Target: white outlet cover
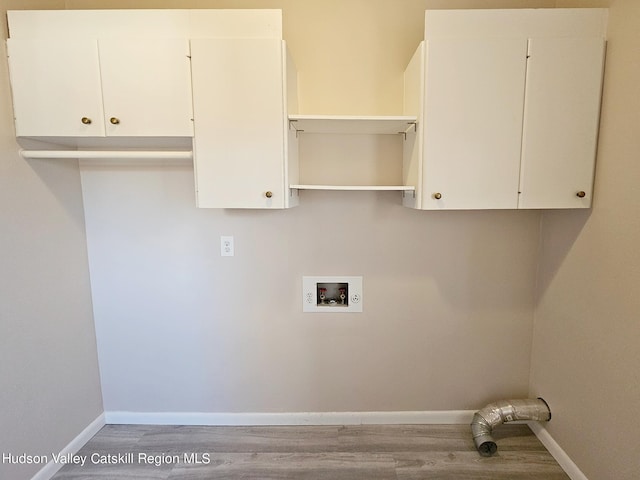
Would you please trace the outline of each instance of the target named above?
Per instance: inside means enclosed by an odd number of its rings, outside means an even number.
[[[303,312],[316,313],[361,313],[363,310],[363,276],[303,276],[302,302]],[[347,284],[346,289],[347,298],[344,305],[336,298],[328,298],[323,301],[318,298],[319,284]]]
[[[227,256],[234,257],[234,236],[221,236],[220,238],[221,256]]]

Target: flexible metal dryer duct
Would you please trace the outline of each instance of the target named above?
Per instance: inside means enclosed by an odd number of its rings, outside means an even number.
[[[505,400],[487,405],[486,407],[475,413],[471,425],[473,437],[476,447],[482,456],[490,456],[497,452],[497,445],[491,435],[493,428],[507,422],[522,420],[547,421],[551,420],[551,412],[549,406],[541,397],[537,399],[511,400]]]

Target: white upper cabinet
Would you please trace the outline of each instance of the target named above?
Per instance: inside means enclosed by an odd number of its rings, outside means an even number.
[[[575,208],[588,207],[591,203],[599,122],[600,100],[602,85],[602,70],[606,44],[602,38],[534,38],[529,41],[529,52],[526,89],[519,208]]]
[[[607,12],[603,9],[538,9],[534,10],[443,10],[426,12],[425,39],[405,72],[405,114],[418,110],[419,126],[416,135],[407,135],[404,157],[405,175],[417,184],[415,198],[404,198],[405,206],[426,209],[588,208],[591,204],[602,80]]]
[[[89,148],[159,146],[178,146],[177,154],[183,154],[187,139],[192,144],[198,207],[214,208],[287,208],[297,204],[299,194],[288,186],[298,183],[297,131],[289,127],[288,114],[297,112],[297,74],[282,39],[282,12],[278,10],[186,10],[134,10],[10,11],[8,15],[11,36],[8,47],[17,137],[32,137]],[[149,152],[162,158],[163,150]]]
[[[194,154],[196,177],[197,202],[199,207],[226,208],[284,208],[289,206],[290,192],[286,178],[286,145],[289,133],[286,110],[283,41],[278,39],[261,39],[231,38],[227,39],[195,39],[191,41],[195,131]]]
[[[54,40],[44,41],[36,39],[7,39],[16,131],[16,136],[105,136],[101,90],[100,69],[96,40]]]
[[[436,39],[427,41],[426,90],[424,104],[425,117],[423,121],[424,137],[423,170],[424,180],[423,189],[425,208],[477,209],[517,207],[519,167],[516,161],[520,154],[520,137],[522,129],[523,102],[527,43],[522,39]]]
[[[192,127],[189,52],[187,39],[84,39],[19,39],[8,39],[8,48],[17,136],[192,136]]]
[[[110,136],[193,136],[189,39],[162,38],[138,39],[111,39],[99,42],[106,134]]]

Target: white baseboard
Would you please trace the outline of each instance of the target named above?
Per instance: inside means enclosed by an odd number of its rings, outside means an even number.
[[[568,455],[553,438],[540,422],[528,422],[531,429],[537,437],[567,474],[571,480],[589,480]]]
[[[59,453],[63,455],[72,454],[76,453],[106,424],[105,419],[105,415],[103,412],[65,447]],[[32,480],[49,480],[65,465],[50,460],[37,474],[32,477]]]
[[[349,425],[372,424],[470,424],[475,411],[460,410],[450,411],[407,411],[385,412],[306,412],[284,413],[210,413],[188,412],[142,412],[108,411],[105,414],[107,424],[131,424],[229,426],[307,425]]]

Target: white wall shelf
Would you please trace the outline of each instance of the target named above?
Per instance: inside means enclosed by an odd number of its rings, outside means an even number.
[[[407,133],[417,132],[417,116],[357,116],[335,115],[312,115],[290,114],[288,118],[290,131],[296,131],[296,137],[301,136],[301,145],[306,145],[307,153],[301,157],[312,156],[313,160],[300,161],[308,167],[300,167],[307,172],[303,176],[312,182],[302,180],[299,184],[289,184],[291,190],[358,191],[382,191],[415,192],[416,187],[412,185],[402,185],[402,176],[394,173],[395,167],[389,167],[389,162],[385,160],[382,164],[386,164],[386,172],[382,175],[381,159],[371,155],[371,142],[375,142],[377,152],[384,145],[382,156],[386,158],[393,158]],[[314,151],[324,151],[324,155],[317,155]],[[372,162],[363,161],[362,154]],[[333,178],[339,179],[333,184]],[[314,146],[309,150],[310,145]]]
[[[290,185],[290,189],[307,190],[329,190],[352,191],[415,191],[415,186],[403,186],[381,185],[323,185],[301,184],[299,185]]]
[[[351,116],[329,115],[297,115],[289,115],[290,126],[299,133],[346,134],[396,134],[403,133],[416,128],[417,116]]]

